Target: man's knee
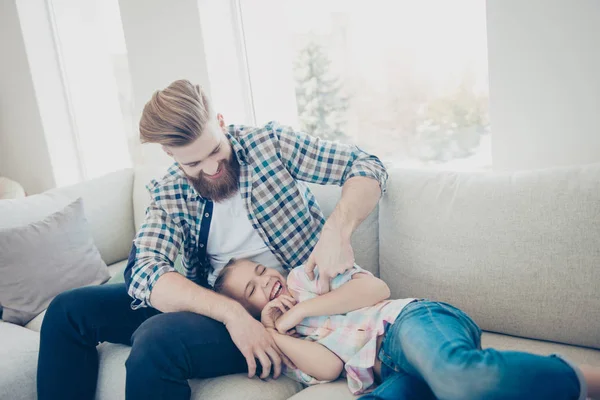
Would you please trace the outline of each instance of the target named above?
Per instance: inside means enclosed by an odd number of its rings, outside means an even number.
[[[128,382],[142,376],[148,378],[158,375],[176,380],[223,375],[241,371],[240,366],[246,367],[245,360],[230,338],[226,329],[222,323],[194,313],[182,312],[160,314],[150,318],[140,325],[131,337],[132,349],[126,363]]]
[[[80,292],[78,289],[72,289],[64,292],[58,295],[52,300],[45,313],[40,334],[43,334],[47,331],[53,331],[57,329],[62,330],[60,329],[68,328],[73,322],[77,324],[85,313],[85,308],[81,301]]]
[[[167,371],[170,376],[177,370],[183,372],[179,361],[184,354],[185,350],[182,343],[173,336],[172,328],[165,317],[169,314],[160,314],[145,321],[139,327],[133,334],[131,338],[132,348],[126,363],[127,375],[145,375],[149,377],[156,374],[162,374]],[[184,378],[185,373],[180,373],[180,377]]]

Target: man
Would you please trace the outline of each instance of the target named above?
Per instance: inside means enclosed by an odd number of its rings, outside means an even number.
[[[353,266],[354,258],[350,242],[351,234],[376,205],[385,187],[387,173],[378,159],[353,146],[324,141],[273,123],[257,128],[225,125],[223,117],[214,113],[207,97],[199,86],[180,80],[155,93],[144,108],[140,123],[141,141],[159,144],[176,162],[163,179],[149,185],[152,201],[146,213],[146,220],[135,238],[125,273],[125,284],[81,288],[58,295],[48,308],[42,327],[37,381],[39,399],[94,399],[98,367],[97,344],[105,341],[133,346],[126,364],[126,395],[128,399],[189,399],[191,393],[186,379],[203,378],[247,371],[251,378],[261,366],[261,377],[279,376],[282,362],[288,363],[260,322],[251,317],[240,304],[211,290],[210,286],[224,265],[232,258],[250,258],[268,267],[283,270],[305,264],[310,272],[319,267],[319,283],[326,291],[331,278]],[[326,222],[315,199],[302,181],[343,186],[342,198]],[[173,264],[180,253],[184,272],[177,272]]]

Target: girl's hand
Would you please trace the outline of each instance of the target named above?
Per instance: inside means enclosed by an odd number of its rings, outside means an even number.
[[[284,314],[289,310],[293,308],[296,303],[296,301],[293,297],[285,295],[281,295],[268,303],[263,309],[261,313],[261,321],[264,326],[268,328],[276,329],[276,321]]]
[[[275,322],[275,326],[278,332],[282,334],[292,334],[292,330],[305,318],[301,304],[295,306],[290,309],[278,318]]]

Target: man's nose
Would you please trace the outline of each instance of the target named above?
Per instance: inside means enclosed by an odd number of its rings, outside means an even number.
[[[207,160],[203,170],[206,175],[214,175],[218,170],[219,165],[218,161],[212,160]]]

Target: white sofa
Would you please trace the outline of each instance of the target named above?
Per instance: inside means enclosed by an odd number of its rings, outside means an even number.
[[[357,262],[383,278],[390,286],[393,297],[423,297],[449,302],[468,312],[484,330],[483,341],[485,347],[520,350],[543,354],[559,352],[577,362],[600,366],[600,164],[517,173],[459,173],[432,171],[391,170],[388,191],[377,208],[353,236],[353,244]],[[121,273],[136,229],[141,224],[149,197],[144,186],[151,178],[162,176],[162,170],[126,170],[70,187],[54,190],[72,198],[83,197],[85,210],[97,245],[112,274]],[[273,381],[249,380],[242,374],[211,379],[190,381],[194,399],[352,399],[344,380],[305,389],[286,377]],[[0,399],[35,399],[35,375],[42,314],[23,327],[0,321]],[[97,400],[116,400],[124,398],[125,372],[124,364],[129,352],[128,346],[103,343],[99,346],[100,360]],[[339,187],[311,186],[325,214],[329,215],[340,195]]]

